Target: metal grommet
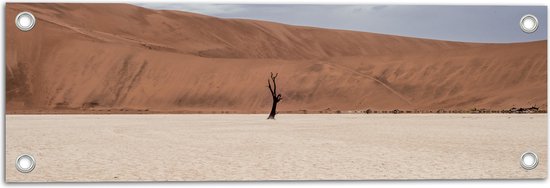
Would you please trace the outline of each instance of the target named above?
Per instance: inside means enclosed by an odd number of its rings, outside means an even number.
[[[531,33],[535,32],[538,28],[538,20],[534,15],[528,14],[526,15],[525,15],[521,18],[519,23],[521,28],[523,32],[527,33]]]
[[[16,26],[22,31],[28,31],[32,29],[35,25],[36,24],[36,20],[32,13],[28,12],[22,12],[18,14],[15,19]]]
[[[19,172],[24,173],[28,173],[32,171],[35,167],[36,164],[34,159],[31,155],[25,154],[24,154],[17,157],[16,162],[16,168]]]
[[[529,170],[535,169],[537,167],[539,160],[538,161],[538,156],[533,152],[526,152],[522,154],[520,160],[520,164],[524,169]]]

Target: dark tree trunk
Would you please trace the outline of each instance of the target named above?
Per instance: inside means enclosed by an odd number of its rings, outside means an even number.
[[[270,114],[269,113],[268,119],[275,119],[276,112],[277,102],[273,102]]]
[[[271,79],[268,79],[268,87],[272,96],[273,102],[270,114],[269,113],[268,119],[275,119],[275,115],[277,114],[276,108],[279,101],[283,99],[282,98],[281,94],[277,94],[276,87],[276,78],[278,75],[278,73],[274,75],[271,72]],[[271,82],[273,83],[273,87],[272,88]]]

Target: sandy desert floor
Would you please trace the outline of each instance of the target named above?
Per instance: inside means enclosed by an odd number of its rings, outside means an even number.
[[[264,115],[6,115],[6,182],[31,181],[153,181],[254,180],[351,180],[374,179],[473,179],[542,178],[547,177],[547,114],[486,114],[482,115],[464,114],[367,115],[363,114],[303,115],[280,114],[275,121],[266,120]],[[33,154],[38,164],[32,173],[22,174],[16,170],[14,164],[16,157],[24,153]],[[519,164],[519,155],[528,150],[536,152],[541,160],[538,167],[532,171],[523,170]]]

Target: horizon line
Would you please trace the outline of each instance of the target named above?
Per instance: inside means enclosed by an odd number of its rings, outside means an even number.
[[[230,15],[223,16],[227,12],[218,13],[219,15],[213,13],[211,14],[199,11],[188,10],[184,10],[176,8],[156,8],[151,5],[158,5],[163,6],[172,4],[156,3],[128,3],[131,5],[150,10],[172,11],[195,14],[229,20],[236,20],[257,21],[273,23],[287,25],[291,26],[306,27],[334,30],[358,32],[370,33],[374,34],[395,36],[428,40],[442,41],[464,43],[493,44],[504,44],[525,43],[547,41],[547,33],[540,30],[546,30],[546,20],[539,21],[539,32],[543,32],[544,36],[537,38],[529,38],[522,40],[496,40],[454,39],[451,37],[425,36],[412,34],[408,34],[396,32],[383,32],[374,30],[351,28],[334,27],[312,24],[308,24],[304,23],[300,24],[271,19],[261,18],[250,16],[242,16]],[[206,3],[202,4],[194,3],[171,3],[178,5],[187,5],[192,6],[194,5],[209,6],[213,5],[220,6],[286,6],[290,5],[295,6],[295,4],[220,4]],[[412,7],[410,8],[419,7],[457,7],[450,5],[391,5],[393,6]],[[315,4],[303,4],[306,6],[320,6],[324,7],[347,6],[353,6],[355,5],[337,4],[333,5]],[[477,8],[481,7],[507,7],[512,8],[518,6],[491,6],[471,5],[469,6],[461,6],[465,7]],[[376,5],[359,5],[362,6],[386,6],[384,5],[378,4]],[[523,33],[524,35],[528,36],[531,34]],[[521,6],[524,7],[534,7],[532,6]],[[518,24],[515,25],[519,28]]]

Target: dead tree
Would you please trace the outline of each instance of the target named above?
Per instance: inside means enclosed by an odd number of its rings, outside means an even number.
[[[268,87],[272,96],[273,102],[272,106],[271,111],[267,119],[275,119],[277,103],[282,100],[282,98],[281,94],[277,94],[276,79],[276,78],[278,75],[278,73],[277,72],[274,76],[272,72],[270,76],[272,78],[268,79]],[[272,81],[273,85],[272,87],[271,83]]]

